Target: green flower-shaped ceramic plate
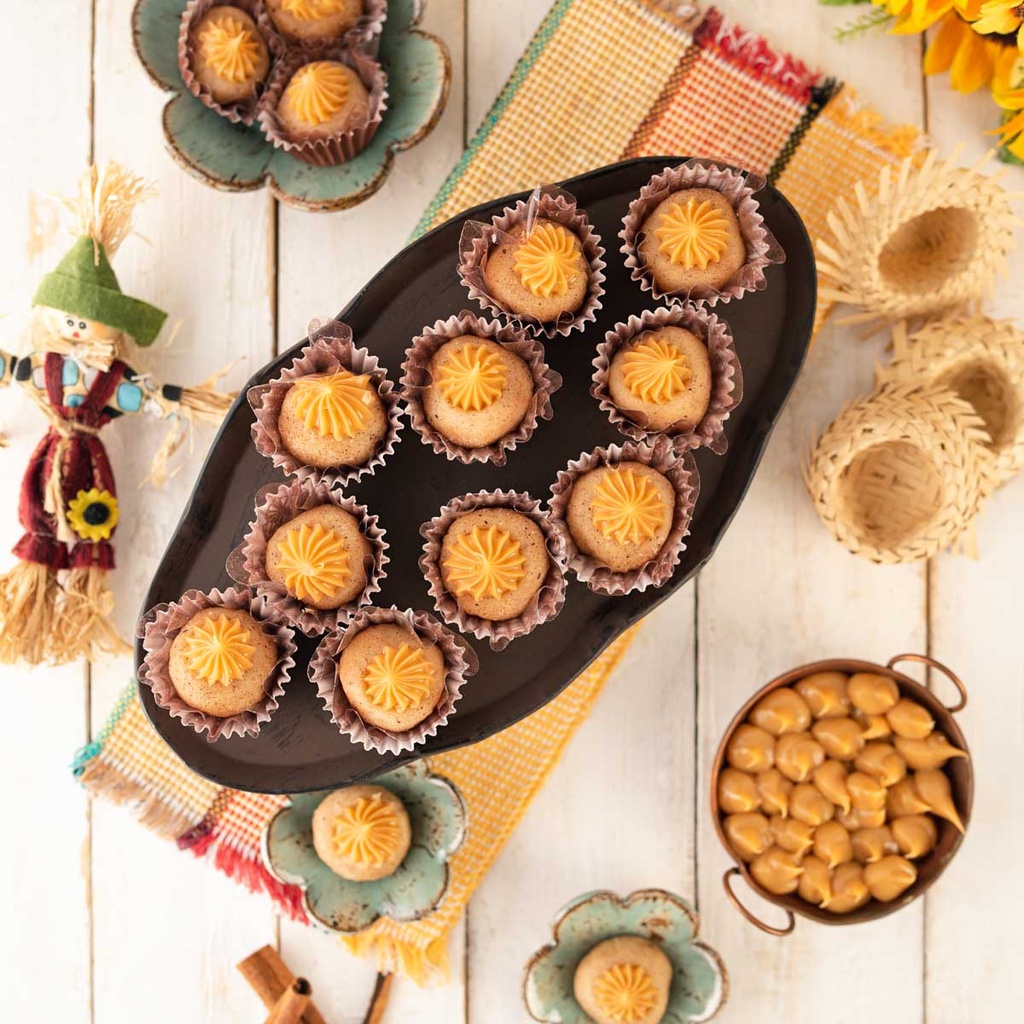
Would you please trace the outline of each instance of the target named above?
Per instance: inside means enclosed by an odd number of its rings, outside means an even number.
[[[409,815],[413,840],[406,858],[394,874],[375,882],[350,882],[333,873],[317,856],[312,841],[312,815],[329,791],[295,795],[269,823],[263,834],[263,857],[269,871],[282,882],[301,886],[306,915],[329,931],[351,934],[364,930],[380,917],[409,922],[426,916],[439,906],[447,892],[449,871],[447,861],[463,841],[467,826],[467,811],[461,796],[450,782],[429,772],[422,760],[379,777],[374,782],[400,797]]]
[[[635,935],[657,942],[672,962],[674,970],[668,1006],[661,1024],[686,1024],[711,1020],[724,1005],[728,992],[727,970],[716,952],[696,940],[699,924],[697,915],[683,899],[662,890],[640,890],[623,899],[608,891],[582,895],[561,910],[554,924],[554,942],[540,949],[529,961],[524,976],[524,1001],[531,1016],[544,1024],[589,1024],[589,1019],[573,996],[573,978],[582,957],[600,941],[618,936]]]
[[[333,168],[307,165],[273,146],[255,125],[233,124],[201,103],[186,90],[178,67],[177,48],[180,21],[188,0],[138,0],[133,15],[133,42],[140,61],[156,84],[173,94],[163,110],[163,127],[170,153],[183,168],[211,186],[230,191],[249,191],[268,185],[276,197],[288,205],[307,210],[326,211],[345,209],[364,201],[382,186],[397,152],[419,143],[437,125],[447,100],[451,76],[450,57],[443,41],[417,28],[422,12],[421,0],[391,0],[380,43],[379,59],[388,73],[388,108],[370,145],[354,159]]]

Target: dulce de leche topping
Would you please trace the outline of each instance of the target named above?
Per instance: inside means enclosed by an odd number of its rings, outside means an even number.
[[[827,759],[823,764],[816,768],[812,774],[812,782],[822,795],[844,812],[848,812],[852,805],[851,798],[847,785],[848,772],[843,763],[834,759]]]
[[[889,902],[899,897],[917,880],[917,869],[911,862],[903,857],[893,854],[865,866],[864,871],[864,880],[874,898],[884,902]]]
[[[709,265],[719,261],[729,244],[729,224],[723,212],[707,200],[700,202],[692,198],[683,203],[675,203],[662,215],[654,233],[659,242],[659,251],[668,256],[672,263],[688,269],[706,269]]]
[[[347,68],[335,61],[321,60],[309,63],[299,68],[289,81],[282,96],[282,102],[287,101],[294,110],[296,117],[307,125],[314,126],[323,124],[340,112],[348,100],[351,92],[351,82]]]
[[[223,80],[236,84],[241,84],[255,77],[261,54],[260,40],[243,20],[226,9],[203,20],[197,34],[197,49],[199,57]]]
[[[750,721],[776,736],[792,733],[806,732],[811,722],[811,711],[804,699],[794,690],[783,687],[772,691],[759,701],[750,714]]]
[[[311,525],[303,522],[297,529],[289,530],[280,544],[279,566],[287,589],[303,602],[312,602],[330,599],[351,577],[348,551],[339,537],[319,523]]]
[[[535,296],[547,298],[562,296],[567,293],[571,276],[576,272],[577,250],[573,235],[565,228],[553,222],[542,222],[537,224],[519,246],[515,258],[515,269],[525,287]]]
[[[402,835],[401,825],[395,809],[383,801],[379,793],[363,797],[343,809],[333,821],[331,841],[337,854],[363,867],[379,867],[388,861],[394,853]]]
[[[802,871],[799,857],[775,845],[757,857],[750,864],[751,875],[762,888],[775,895],[783,895],[791,893],[797,889]]]
[[[456,537],[443,564],[448,573],[446,583],[457,594],[469,593],[477,600],[487,597],[497,598],[514,590],[525,577],[525,556],[518,541],[507,532],[495,526],[483,527],[475,525],[471,532]]]
[[[719,774],[718,785],[718,797],[720,810],[728,814],[756,811],[761,807],[761,801],[756,780],[752,775],[726,766]]]
[[[825,906],[831,898],[832,892],[830,866],[816,856],[810,855],[803,858],[801,865],[803,870],[799,881],[798,892],[802,899],[820,906]]]
[[[789,812],[789,800],[794,784],[788,779],[776,768],[769,768],[757,774],[756,779],[757,787],[763,810],[768,814],[786,817]]]
[[[856,673],[850,677],[848,686],[849,697],[854,706],[868,715],[881,715],[890,710],[899,700],[899,688],[895,681],[890,677],[872,673]]]
[[[749,861],[769,848],[772,844],[772,835],[768,820],[764,815],[754,812],[731,814],[724,819],[723,825],[727,839],[735,852],[743,861]]]
[[[771,836],[773,844],[789,852],[802,856],[810,850],[814,842],[814,827],[806,822],[795,817],[784,818],[779,816],[773,816],[769,821]]]
[[[795,782],[804,782],[810,778],[814,770],[825,761],[825,750],[809,733],[788,733],[777,738],[775,749],[775,765],[786,777]]]
[[[857,770],[874,778],[884,787],[889,787],[902,779],[906,775],[907,764],[890,744],[879,742],[869,742],[863,749],[854,762]]]
[[[292,385],[296,395],[296,411],[308,429],[320,436],[340,440],[353,437],[368,424],[370,413],[369,408],[374,398],[368,375],[356,375],[342,368],[334,374],[308,376],[299,379]]]
[[[255,649],[250,633],[237,619],[224,615],[213,615],[191,627],[183,645],[183,656],[190,669],[203,681],[216,684],[227,685],[239,679],[252,665],[252,656]]]
[[[962,821],[953,801],[949,779],[940,769],[928,769],[915,772],[912,779],[916,794],[931,812],[951,822],[962,834],[965,830]]]
[[[639,343],[624,354],[622,361],[622,371],[623,381],[630,393],[641,401],[653,404],[664,404],[674,399],[690,385],[693,375],[687,359],[677,346],[655,335]]]
[[[847,776],[847,787],[850,794],[853,808],[859,811],[877,811],[885,808],[887,792],[885,787],[874,778],[860,771],[856,771]]]
[[[815,856],[825,863],[831,869],[853,859],[852,843],[849,831],[839,821],[829,821],[822,824],[815,829],[813,851]]]
[[[804,782],[795,785],[790,797],[789,807],[791,816],[812,826],[817,826],[835,817],[835,806],[813,784]]]
[[[383,710],[403,712],[418,705],[428,697],[432,688],[433,678],[432,669],[422,650],[403,643],[397,647],[387,646],[365,667],[363,679],[367,699],[375,706]]]
[[[594,982],[593,997],[596,1006],[608,1019],[625,1024],[633,1024],[644,1019],[658,1003],[658,992],[650,973],[637,963],[614,964],[604,971]]]
[[[437,385],[445,398],[452,406],[463,411],[481,411],[488,408],[502,396],[505,384],[505,368],[500,357],[483,345],[466,344],[456,351],[447,350],[438,369]]]
[[[663,501],[651,481],[629,469],[617,469],[603,474],[596,488],[591,504],[591,512],[594,524],[605,536],[619,543],[636,543],[653,538],[663,524],[665,512]]]
[[[885,715],[892,732],[898,736],[910,739],[923,740],[931,734],[934,728],[934,718],[928,710],[916,702],[907,698],[901,698]]]
[[[865,741],[861,728],[851,717],[837,717],[817,721],[811,728],[812,735],[825,750],[829,756],[841,760],[851,760],[857,756],[863,748]]]
[[[828,718],[849,716],[850,704],[847,690],[848,678],[845,674],[838,672],[818,672],[805,677],[797,682],[793,687],[808,705],[814,718]]]
[[[922,739],[913,739],[897,736],[894,742],[896,750],[909,768],[916,770],[941,768],[950,758],[967,758],[967,753],[951,745],[945,735],[939,732],[934,732]]]
[[[850,912],[866,904],[872,895],[864,878],[864,869],[859,863],[847,862],[837,867],[832,876],[832,896],[825,908],[831,912],[839,914]]]
[[[281,6],[283,10],[301,20],[311,21],[330,16],[344,11],[345,7],[344,0],[282,0]]]
[[[885,826],[861,829],[851,833],[851,840],[854,857],[863,864],[870,864],[879,861],[889,854],[894,854],[898,852],[899,848],[889,827]]]
[[[894,818],[889,828],[901,854],[910,859],[916,859],[930,852],[934,848],[937,841],[937,827],[933,818],[925,814],[917,814]]]

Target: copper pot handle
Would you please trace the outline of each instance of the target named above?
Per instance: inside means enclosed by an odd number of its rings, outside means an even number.
[[[954,706],[947,706],[947,710],[951,713],[956,713],[964,709],[968,701],[968,695],[965,685],[959,677],[945,665],[930,656],[906,653],[895,656],[887,663],[887,668],[892,669],[901,661],[909,661],[922,664],[941,672],[950,679],[960,694],[960,701]]]
[[[785,912],[788,917],[788,924],[783,928],[772,926],[762,921],[741,903],[732,888],[731,881],[733,877],[741,875],[740,869],[735,866],[726,871],[723,877],[723,886],[729,900],[738,912],[752,924],[768,934],[779,937],[787,936],[792,933],[795,927],[795,915],[786,907]]]

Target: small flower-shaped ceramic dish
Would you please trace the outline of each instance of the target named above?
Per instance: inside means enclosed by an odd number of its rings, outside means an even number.
[[[271,874],[283,883],[301,886],[306,915],[329,931],[351,934],[364,930],[382,916],[397,921],[412,921],[426,916],[439,907],[447,891],[449,875],[448,859],[463,842],[467,827],[467,810],[461,795],[449,781],[428,771],[422,760],[376,778],[373,783],[389,790],[403,802],[410,819],[413,840],[405,860],[391,876],[372,882],[351,882],[334,873],[315,853],[312,835],[312,814],[330,791],[293,795],[287,804],[271,819],[263,833],[263,859]]]
[[[188,0],[137,0],[132,19],[133,44],[140,61],[157,86],[173,94],[162,114],[165,138],[172,156],[185,169],[209,185],[226,191],[250,191],[268,185],[275,196],[289,206],[312,211],[342,210],[362,202],[378,190],[388,175],[396,152],[410,148],[429,134],[438,122],[446,104],[451,78],[451,62],[445,43],[417,27],[422,13],[422,0],[390,0],[378,57],[388,74],[388,108],[377,133],[365,150],[349,161],[333,167],[313,167],[274,147],[257,126],[231,123],[191,95],[184,86],[178,64],[178,40],[180,21]]]
[[[683,899],[662,890],[640,890],[623,899],[608,891],[583,894],[560,911],[553,926],[554,942],[537,951],[526,966],[523,985],[524,1002],[532,1018],[544,1024],[589,1024],[590,1020],[574,997],[573,986],[575,971],[582,958],[598,943],[617,936],[632,935],[656,942],[670,959],[674,969],[669,1001],[661,1024],[686,1024],[709,1021],[722,1009],[728,994],[728,976],[724,965],[715,951],[696,940],[700,923],[694,910]]]

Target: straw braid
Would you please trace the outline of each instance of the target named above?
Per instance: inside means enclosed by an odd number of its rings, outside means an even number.
[[[848,405],[820,437],[803,475],[817,512],[834,537],[854,553],[879,563],[911,562],[926,559],[951,545],[968,527],[979,508],[982,489],[981,451],[989,438],[972,407],[949,390],[934,386],[891,384]]]
[[[998,183],[1003,173],[989,178],[979,173],[992,154],[968,170],[956,166],[960,151],[941,162],[932,150],[919,166],[911,156],[896,169],[885,165],[874,183],[859,181],[854,188],[855,202],[840,196],[827,219],[832,238],[818,238],[819,272],[832,281],[818,292],[825,302],[841,302],[862,307],[863,311],[841,319],[848,323],[926,316],[957,308],[986,297],[993,291],[997,276],[1006,272],[1008,252],[1015,247],[1015,233],[1020,220],[1010,203],[1011,197]]]

